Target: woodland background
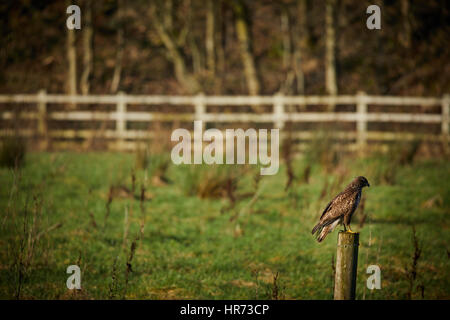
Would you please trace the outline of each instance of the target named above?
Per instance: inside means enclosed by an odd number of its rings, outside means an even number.
[[[43,88],[50,93],[83,93],[107,94],[122,91],[132,94],[190,94],[201,91],[207,94],[272,94],[279,91],[289,94],[355,94],[359,89],[370,94],[391,95],[441,95],[449,91],[450,63],[448,42],[450,13],[448,1],[391,1],[309,0],[259,1],[231,0],[129,1],[115,0],[93,1],[50,1],[11,0],[0,3],[0,67],[0,93],[34,93]],[[66,7],[71,4],[79,4],[82,14],[82,30],[69,31],[66,27]],[[366,26],[366,9],[371,3],[381,6],[381,30],[368,30]]]

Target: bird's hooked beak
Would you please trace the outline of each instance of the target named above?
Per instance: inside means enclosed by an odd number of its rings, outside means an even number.
[[[367,187],[370,187],[370,185],[367,181]]]

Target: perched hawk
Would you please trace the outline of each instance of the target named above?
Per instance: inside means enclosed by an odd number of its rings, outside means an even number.
[[[366,186],[370,186],[367,179],[363,176],[359,176],[352,181],[348,186],[331,201],[328,204],[323,212],[317,225],[312,230],[313,236],[317,231],[317,241],[320,242],[339,224],[343,224],[346,232],[348,226],[349,233],[351,231],[350,226],[351,218],[357,207],[360,201],[361,197],[362,188]]]

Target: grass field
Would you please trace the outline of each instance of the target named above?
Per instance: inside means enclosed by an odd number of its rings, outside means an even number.
[[[169,165],[163,174],[169,181],[154,178],[155,170],[135,169],[135,155],[114,153],[32,153],[27,155],[25,166],[21,170],[0,169],[0,247],[0,299],[333,299],[333,268],[337,237],[336,230],[319,245],[311,234],[311,230],[329,200],[356,175],[366,175],[372,187],[364,189],[364,210],[359,210],[353,219],[352,229],[361,233],[357,287],[357,299],[450,299],[450,162],[442,160],[415,161],[409,164],[392,164],[388,158],[375,156],[364,159],[343,158],[332,170],[325,170],[319,161],[306,170],[309,161],[302,158],[293,162],[296,179],[286,192],[286,165],[281,165],[278,175],[259,178],[255,167],[180,167]],[[82,291],[68,290],[66,268],[73,264],[80,266],[82,273]],[[366,289],[367,266],[374,264],[381,267],[381,290]],[[213,184],[220,178],[230,176],[228,187]],[[414,246],[413,225],[416,229]]]

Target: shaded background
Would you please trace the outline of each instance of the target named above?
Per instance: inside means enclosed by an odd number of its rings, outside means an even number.
[[[68,60],[66,13],[66,1],[3,1],[0,5],[0,63],[2,70],[0,77],[0,93],[34,93],[43,88],[52,93],[68,92],[70,80],[69,63],[77,63],[76,92],[82,92],[83,81],[89,84],[86,92],[104,94],[122,90],[128,93],[143,94],[188,94],[199,90],[209,94],[240,94],[253,93],[272,94],[280,90],[295,94],[323,94],[328,91],[325,84],[326,54],[326,1],[172,1],[74,1],[82,10],[82,30],[75,30],[76,62]],[[359,90],[372,94],[411,95],[441,95],[449,91],[449,5],[447,1],[342,1],[329,1],[333,18],[330,26],[334,29],[336,45],[334,52],[338,93],[352,94]],[[378,4],[381,8],[381,30],[367,30],[365,9],[371,4]],[[249,60],[254,65],[257,88],[252,93],[245,72]],[[82,76],[88,66],[84,59],[88,53],[93,57],[87,75]],[[85,41],[86,33],[91,31],[93,39]],[[240,37],[237,27],[240,22],[244,28]],[[175,73],[175,68],[184,68],[182,74]],[[92,17],[91,25],[87,19],[90,9]],[[112,84],[115,73],[118,79]]]

